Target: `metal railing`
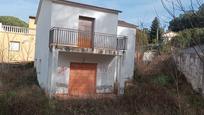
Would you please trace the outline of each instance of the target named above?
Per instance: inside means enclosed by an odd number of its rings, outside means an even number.
[[[125,36],[120,36],[109,34],[95,32],[95,33],[73,29],[63,28],[59,28],[55,27],[50,30],[50,45],[58,45],[72,47],[91,48],[101,49],[120,50],[126,50],[127,48],[127,37]]]

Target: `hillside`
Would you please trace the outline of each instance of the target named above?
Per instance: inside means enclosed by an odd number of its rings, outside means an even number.
[[[0,23],[2,23],[4,25],[18,26],[21,27],[28,27],[28,24],[27,23],[23,21],[18,18],[11,16],[0,16]]]

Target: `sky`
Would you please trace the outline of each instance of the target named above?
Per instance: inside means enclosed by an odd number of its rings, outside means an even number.
[[[120,19],[140,26],[142,25],[145,27],[150,27],[151,23],[155,16],[159,16],[160,22],[161,20],[161,25],[164,27],[168,26],[168,22],[171,18],[163,7],[160,0],[71,0],[77,2],[89,4],[107,8],[116,9],[122,11],[122,12],[119,16]],[[38,3],[39,5],[39,0],[0,0],[0,16],[14,16],[19,18],[25,21],[26,22],[28,22],[28,17],[31,16],[35,16],[37,11]],[[189,0],[181,0],[184,1],[185,6],[188,6]]]

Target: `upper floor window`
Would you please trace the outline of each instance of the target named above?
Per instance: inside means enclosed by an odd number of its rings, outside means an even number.
[[[20,49],[20,42],[16,41],[10,41],[9,46],[9,50],[12,51],[19,51]]]

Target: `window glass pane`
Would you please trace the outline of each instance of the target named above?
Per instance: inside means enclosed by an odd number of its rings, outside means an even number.
[[[10,42],[10,49],[9,47],[10,51],[19,51],[20,49],[20,42],[12,42],[14,41]]]

